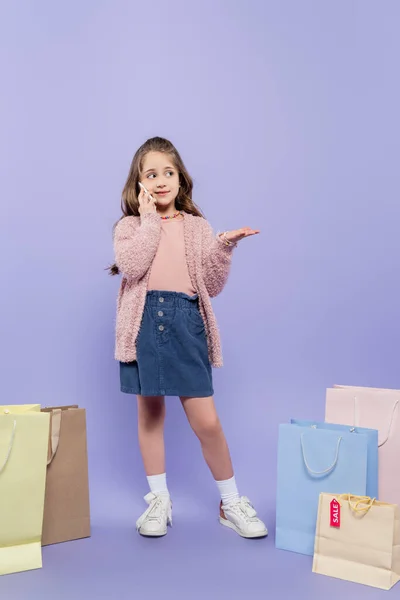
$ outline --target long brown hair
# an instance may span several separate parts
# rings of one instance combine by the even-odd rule
[[[175,167],[179,173],[179,192],[175,202],[176,209],[200,217],[204,217],[201,211],[192,200],[193,181],[187,170],[179,153],[172,143],[167,139],[159,137],[154,137],[149,139],[138,149],[133,158],[127,179],[122,192],[121,203],[122,215],[120,220],[126,216],[140,216],[138,198],[140,191],[139,183],[144,159],[149,152],[162,152],[170,155]],[[110,275],[117,275],[120,271],[115,263],[109,269]],[[115,227],[119,221],[113,226]]]

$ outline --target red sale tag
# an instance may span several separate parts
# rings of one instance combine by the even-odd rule
[[[330,526],[333,527],[339,528],[340,526],[340,505],[337,501],[336,499],[333,499],[330,504]]]

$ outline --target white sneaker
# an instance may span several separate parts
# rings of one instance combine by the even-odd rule
[[[241,497],[241,498],[232,502],[225,506],[220,503],[220,516],[219,520],[221,524],[234,530],[241,536],[247,538],[253,538],[264,537],[268,535],[268,531],[264,523],[257,517],[257,513],[247,497]]]
[[[169,496],[150,492],[143,498],[149,506],[146,510],[136,522],[136,528],[139,533],[144,536],[148,536],[159,537],[167,534],[167,526],[168,524],[172,526],[172,504]]]

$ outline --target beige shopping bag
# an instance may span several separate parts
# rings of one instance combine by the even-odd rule
[[[366,497],[344,495],[336,497],[331,494],[322,493],[319,498],[319,502],[312,571],[316,573],[388,590],[400,580],[400,511],[398,506],[382,502]]]
[[[90,517],[87,441],[86,426],[86,411],[77,405],[59,407],[43,408],[42,412],[51,413],[48,459],[42,540],[42,546],[89,537],[91,533]]]
[[[49,415],[41,413],[39,405],[0,406],[0,575],[41,568],[42,564],[41,541],[43,518],[49,426]]]

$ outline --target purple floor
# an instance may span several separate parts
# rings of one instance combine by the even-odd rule
[[[174,524],[166,537],[158,539],[144,538],[136,534],[133,523],[117,518],[107,523],[94,523],[91,539],[67,543],[43,549],[43,569],[0,578],[0,598],[12,600],[79,600],[94,598],[98,600],[159,599],[192,600],[226,598],[232,600],[276,598],[320,598],[327,599],[349,598],[353,600],[374,598],[399,597],[399,585],[387,592],[314,574],[311,570],[312,558],[274,549],[273,514],[262,514],[270,526],[270,536],[262,540],[245,540],[221,526],[209,510],[195,507],[197,512],[193,513],[186,500],[178,497],[175,501]],[[138,503],[133,513],[141,511],[142,505]],[[196,513],[196,522],[191,521]]]

